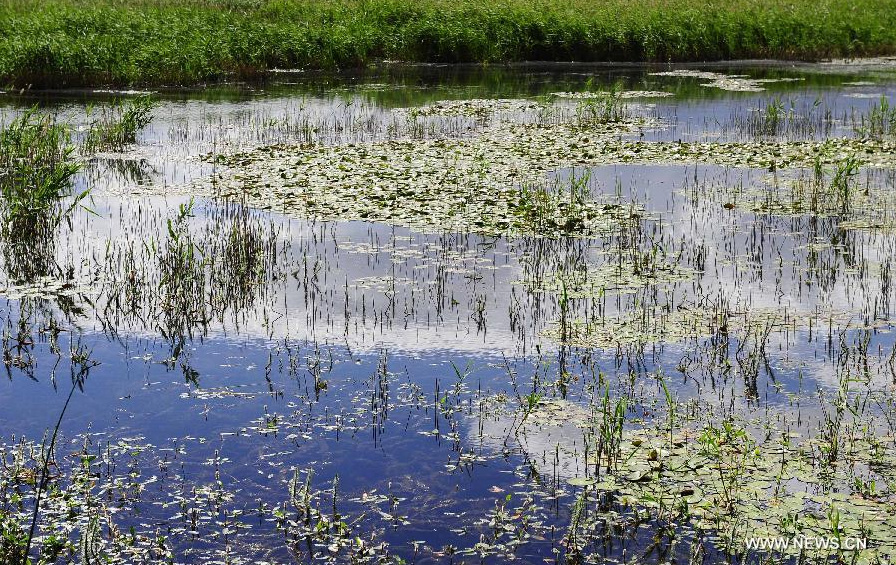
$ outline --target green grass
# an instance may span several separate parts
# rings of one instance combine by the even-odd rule
[[[75,148],[71,143],[68,124],[58,123],[53,116],[38,113],[37,108],[31,108],[5,126],[0,126],[0,253],[7,276],[17,283],[28,283],[40,277],[47,276],[57,268],[55,258],[55,232],[61,222],[70,218],[69,214],[88,195],[86,190],[70,200],[73,178],[81,167],[75,158]]]
[[[416,62],[500,62],[524,60],[585,61],[672,61],[767,57],[808,59],[824,57],[889,53],[896,49],[896,26],[889,25],[896,10],[896,0],[715,0],[497,0],[493,2],[461,0],[0,0],[0,84],[58,86],[98,84],[180,84],[255,76],[272,68],[338,69],[363,66],[382,59]]]
[[[107,106],[100,108],[99,117],[93,120],[83,142],[83,150],[89,153],[99,151],[122,150],[128,145],[135,143],[137,132],[150,123],[152,119],[151,115],[154,103],[148,94],[125,101],[118,100]],[[89,115],[92,109],[88,109]]]
[[[37,219],[61,215],[58,209],[59,201],[68,195],[72,178],[81,166],[73,159],[75,148],[71,145],[68,126],[56,122],[53,116],[40,114],[34,108],[25,112],[0,131],[0,206],[0,210],[12,229],[29,229]]]

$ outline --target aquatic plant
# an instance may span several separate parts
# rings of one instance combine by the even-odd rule
[[[88,188],[72,196],[72,180],[80,169],[80,163],[76,160],[68,126],[57,122],[52,115],[40,112],[37,107],[32,107],[17,117],[0,131],[0,229],[0,238],[4,242],[3,255],[7,273],[15,282],[27,282],[54,274],[57,268],[54,255],[56,229],[62,221],[70,218],[70,213],[82,203],[89,193]]]
[[[878,102],[872,104],[867,113],[861,113],[858,117],[852,116],[854,130],[860,135],[876,138],[881,138],[896,135],[896,106],[891,106],[889,100],[886,95],[882,95]]]
[[[626,107],[617,89],[604,92],[591,92],[592,96],[581,99],[576,106],[576,113],[577,123],[581,125],[617,123],[625,121],[628,117]]]
[[[511,211],[514,217],[511,230],[527,234],[562,235],[590,234],[596,219],[602,219],[612,215],[617,216],[621,224],[625,218],[627,206],[623,203],[600,202],[591,196],[590,174],[586,169],[581,175],[574,171],[569,179],[563,182],[557,182],[552,186],[532,186],[525,184],[519,189],[517,201],[513,203]],[[631,206],[630,218],[635,219],[638,214],[635,207]]]
[[[126,101],[118,100],[99,108],[100,116],[91,121],[83,141],[83,151],[90,153],[101,151],[119,151],[136,141],[136,133],[152,121],[152,110],[156,104],[148,93]],[[88,108],[88,116],[92,112]]]
[[[74,201],[65,206],[61,204],[62,199],[69,195],[72,179],[81,167],[74,157],[75,149],[71,143],[68,125],[58,123],[52,115],[39,112],[38,107],[31,107],[0,131],[0,194],[8,231],[32,230],[41,223],[47,227],[54,226],[87,195],[87,190],[75,197]]]
[[[820,97],[800,103],[796,97],[786,100],[780,95],[759,104],[758,108],[748,110],[745,115],[741,110],[732,116],[733,127],[736,131],[761,140],[774,141],[784,139],[794,140],[801,139],[815,139],[821,136],[828,137],[837,123],[831,107]]]
[[[3,510],[0,510],[0,559],[3,563],[16,564],[22,562],[24,559],[27,540],[27,534],[15,520]]]
[[[883,224],[843,228],[894,209],[892,142],[881,138],[790,139],[825,133],[793,116],[793,103],[772,111],[764,134],[746,143],[696,142],[719,134],[714,123],[675,125],[674,112],[638,120],[643,107],[629,103],[622,123],[578,119],[575,103],[516,100],[427,103],[410,124],[402,123],[406,109],[341,109],[361,95],[353,87],[320,108],[320,118],[271,116],[267,101],[258,111],[175,116],[165,147],[145,146],[146,171],[120,180],[108,154],[96,159],[92,183],[107,183],[100,205],[112,214],[99,225],[76,220],[73,236],[55,240],[63,277],[6,284],[7,310],[0,310],[0,347],[12,390],[35,391],[35,399],[62,402],[48,375],[62,336],[85,334],[100,340],[99,354],[141,378],[120,379],[84,404],[93,427],[57,443],[30,554],[33,559],[117,563],[216,562],[220,563],[490,561],[643,562],[883,563],[892,561],[896,352],[891,331],[893,236]],[[0,531],[7,533],[6,556],[19,559],[46,455],[38,442],[18,438],[0,446]],[[207,169],[229,167],[217,192],[184,187],[129,185],[170,178],[164,168],[198,152],[196,141],[251,152],[210,158]],[[743,534],[866,539],[870,550],[799,554],[786,550],[752,551]],[[12,429],[43,424],[12,402]],[[683,75],[744,89],[765,83]],[[585,230],[575,222],[605,207],[608,215]],[[303,218],[295,220],[249,207],[268,206]],[[173,438],[149,446],[138,434]],[[711,107],[728,112],[740,94]],[[120,190],[167,197],[133,198]],[[654,78],[632,87],[654,89]],[[63,297],[81,303],[65,311]]]
[[[71,386],[67,396],[46,444],[41,446],[42,458],[34,491],[34,501],[29,530],[24,544],[21,561],[22,565],[27,565],[32,544],[36,534],[41,511],[42,498],[49,486],[52,459],[55,455],[56,443],[59,436],[64,418],[76,391],[83,391],[87,378],[92,367],[99,364],[91,359],[90,353],[82,344],[70,349],[71,379]],[[53,553],[57,554],[62,548],[63,543],[55,544],[51,542],[49,546]]]

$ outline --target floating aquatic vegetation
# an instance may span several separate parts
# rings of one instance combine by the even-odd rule
[[[631,91],[618,91],[614,92],[602,91],[562,92],[552,92],[551,96],[562,99],[601,99],[610,96],[615,96],[622,99],[649,98],[661,98],[672,97],[676,94],[666,91],[650,91],[635,90]]]
[[[651,76],[675,77],[707,79],[711,80],[733,76],[709,71],[703,71],[688,69],[678,69],[671,71],[666,71],[650,73]],[[738,76],[747,76],[745,75],[735,75]]]
[[[69,456],[54,458],[53,472],[41,504],[40,519],[34,545],[39,546],[39,556],[51,562],[77,554],[103,557],[106,563],[158,562],[173,558],[165,534],[149,525],[132,528],[128,531],[120,527],[118,513],[126,506],[136,504],[142,493],[159,480],[158,475],[145,476],[133,464],[143,452],[153,449],[139,438],[122,438],[106,445],[99,457],[87,440]],[[22,506],[33,498],[45,446],[21,440],[17,444],[0,446],[0,459],[5,464],[0,477],[0,503],[6,518],[16,523],[30,523],[30,510]],[[123,472],[113,475],[109,473],[115,461],[128,463]],[[104,473],[99,472],[103,462],[109,464]],[[196,500],[198,514],[203,505]]]
[[[545,105],[536,101],[521,99],[462,99],[460,100],[445,100],[422,106],[406,108],[398,108],[391,110],[395,113],[406,114],[412,117],[445,116],[443,117],[462,116],[481,118],[489,117],[499,113],[513,113],[537,111],[544,109]]]
[[[835,59],[818,63],[820,67],[831,67],[836,68],[845,67],[854,71],[859,70],[864,70],[887,69],[896,68],[896,57],[888,56],[883,56],[879,57],[849,58]]]
[[[851,153],[859,163],[883,167],[896,165],[896,143],[883,140],[836,138],[819,142],[679,143],[628,141],[618,137],[655,124],[642,119],[631,119],[616,123],[594,123],[587,126],[513,124],[487,131],[475,138],[385,142],[324,147],[304,146],[272,146],[244,154],[217,158],[232,169],[190,186],[188,190],[232,198],[248,198],[251,204],[314,219],[378,221],[426,230],[454,230],[509,235],[534,232],[518,219],[525,195],[517,186],[543,182],[544,174],[563,167],[615,163],[652,163],[703,162],[747,167],[780,168],[832,163]],[[639,215],[638,208],[597,200],[588,203],[580,223],[569,230],[560,225],[550,226],[534,235],[585,235],[604,232]]]
[[[821,311],[793,311],[786,309],[751,308],[711,309],[681,306],[671,310],[666,307],[658,306],[652,309],[638,310],[617,316],[610,316],[589,320],[573,319],[555,322],[542,333],[543,337],[577,347],[610,349],[635,345],[659,343],[682,343],[722,334],[727,341],[729,336],[745,336],[758,327],[764,328],[771,332],[790,332],[811,327],[835,326],[842,329],[859,329],[872,328],[888,325],[885,321],[867,324],[850,312]]]
[[[800,170],[794,175],[776,173],[768,177],[760,186],[727,188],[717,192],[709,191],[703,194],[722,204],[726,209],[748,211],[782,217],[835,218],[840,230],[858,230],[884,232],[891,231],[896,224],[896,199],[890,187],[882,184],[875,178],[881,171],[861,169],[856,156],[847,156],[833,167],[824,168],[818,162],[812,171]]]
[[[98,281],[84,281],[68,280],[44,275],[26,284],[10,284],[4,287],[0,286],[0,295],[12,300],[16,300],[24,298],[48,298],[71,297],[86,295],[96,295],[99,291]]]
[[[711,335],[720,324],[712,325],[716,317],[704,310],[679,308],[671,311],[656,311],[649,314],[632,313],[617,317],[609,317],[587,322],[580,320],[572,320],[556,323],[541,333],[544,337],[576,347],[593,348],[613,348],[650,343],[672,343],[697,339]]]
[[[850,93],[844,94],[844,96],[849,98],[864,99],[875,99],[880,98],[881,94],[878,92],[865,93],[860,92]]]
[[[771,175],[765,186],[752,188],[748,190],[733,190],[730,196],[732,200],[726,203],[726,208],[731,209],[739,207],[762,213],[784,216],[810,215],[816,217],[835,216],[845,218],[861,214],[874,202],[874,206],[885,206],[888,195],[875,190],[876,198],[872,198],[870,187],[860,185],[858,177],[860,172],[857,158],[851,155],[840,162],[832,171],[826,172],[819,161],[808,178],[804,171],[794,178],[781,178],[777,175]]]
[[[412,279],[401,277],[373,276],[371,277],[362,277],[354,280],[353,286],[360,289],[373,289],[385,292],[394,292],[396,286],[415,286],[417,282]]]
[[[775,169],[813,167],[817,164],[826,165],[836,164],[849,157],[854,157],[859,165],[883,168],[896,168],[896,143],[884,140],[845,138],[832,138],[822,141],[756,142],[732,143],[705,143],[701,142],[685,143],[623,142],[615,147],[608,147],[602,158],[613,157],[608,162],[643,163],[705,163],[741,167]]]
[[[271,147],[225,160],[235,167],[232,175],[219,176],[204,184],[207,190],[224,197],[247,196],[252,203],[316,219],[359,219],[385,222],[428,230],[443,229],[505,235],[529,233],[536,235],[586,235],[603,232],[640,216],[639,207],[606,200],[582,201],[574,218],[560,208],[561,200],[552,211],[538,207],[550,200],[548,190],[517,188],[521,185],[543,183],[544,174],[567,163],[562,145],[572,144],[605,142],[619,134],[634,131],[640,122],[629,122],[580,128],[573,126],[512,126],[487,133],[473,140],[392,141],[372,144],[354,144],[332,147]],[[528,213],[530,203],[547,219],[543,227],[533,228]]]
[[[661,263],[639,264],[633,261],[628,260],[615,264],[605,264],[593,269],[551,273],[534,281],[520,281],[533,291],[564,295],[569,298],[593,298],[601,296],[607,292],[632,293],[649,286],[662,285],[691,280],[699,274],[696,270],[671,263]]]
[[[708,533],[725,547],[744,550],[747,538],[804,538],[865,540],[868,548],[843,546],[831,552],[825,547],[809,548],[807,557],[816,558],[845,551],[853,554],[860,564],[895,558],[896,507],[886,484],[896,466],[893,450],[896,440],[893,436],[863,438],[852,441],[844,463],[830,467],[819,466],[820,441],[814,439],[801,442],[785,433],[758,442],[740,423],[725,420],[720,424],[695,429],[679,428],[673,432],[650,428],[626,430],[620,443],[621,453],[610,472],[594,477],[571,480],[574,485],[611,494],[622,504],[661,512],[677,521]],[[877,489],[856,492],[857,477],[863,473],[862,469],[868,469],[860,480],[878,485]],[[796,543],[788,547],[774,548],[784,555],[798,555],[803,551]],[[591,466],[602,467],[602,461],[587,461]]]
[[[755,79],[745,75],[729,75],[715,72],[680,69],[680,70],[651,73],[652,76],[678,77],[706,79],[711,82],[701,83],[702,86],[737,92],[760,92],[766,90],[762,85],[774,83],[801,81],[802,78]]]
[[[874,433],[863,418],[861,426],[836,428],[837,460],[832,464],[829,458],[832,438],[825,434],[802,434],[733,416],[715,417],[697,401],[680,404],[669,392],[660,376],[661,388],[665,391],[667,407],[651,422],[638,419],[625,425],[617,419],[620,405],[624,414],[625,398],[614,401],[606,390],[585,407],[563,399],[537,399],[532,406],[521,405],[511,426],[521,447],[529,454],[538,472],[546,472],[545,464],[561,470],[569,485],[582,490],[577,503],[588,504],[582,522],[571,524],[569,536],[612,525],[623,527],[631,515],[639,522],[654,519],[675,526],[675,537],[697,532],[725,551],[743,554],[764,550],[774,558],[798,556],[821,561],[836,556],[857,563],[888,563],[896,554],[896,497],[896,435]],[[769,547],[751,547],[748,539],[837,540],[837,544],[801,547],[799,543]],[[553,461],[541,459],[543,449],[555,453]]]
[[[40,560],[62,546],[62,562],[105,554],[110,563],[230,563],[442,561],[674,562],[719,563],[742,551],[741,525],[772,537],[801,526],[806,534],[856,535],[857,507],[867,500],[872,523],[891,508],[896,405],[889,380],[896,364],[891,323],[893,241],[883,179],[893,184],[894,145],[888,138],[817,140],[850,127],[848,109],[830,131],[826,105],[810,116],[802,110],[814,94],[798,88],[793,98],[741,109],[728,97],[659,105],[670,121],[635,118],[636,105],[615,106],[622,93],[534,107],[497,103],[490,109],[444,108],[422,118],[424,143],[399,112],[351,98],[305,97],[324,117],[304,122],[277,114],[279,92],[273,84],[266,94],[223,104],[227,119],[203,114],[214,104],[164,103],[177,124],[147,132],[140,158],[184,135],[149,179],[179,178],[184,153],[206,151],[229,135],[242,147],[264,144],[271,147],[198,165],[219,175],[188,190],[279,210],[312,221],[297,221],[210,198],[198,210],[161,198],[98,197],[100,223],[74,216],[73,238],[60,237],[54,254],[72,262],[75,275],[35,279],[54,293],[11,282],[1,341],[13,396],[24,389],[49,406],[57,398],[29,380],[46,381],[54,359],[45,353],[84,330],[106,364],[113,388],[93,391],[72,427],[88,421],[98,433],[179,438],[173,448],[126,440],[115,457],[66,442],[55,457],[48,513],[39,525]],[[34,464],[0,466],[0,533],[0,544],[20,537],[33,486]],[[75,324],[50,322],[28,308],[58,309],[58,295],[78,288],[94,299],[93,280],[101,294]],[[844,366],[849,378],[874,385],[867,399],[835,391],[836,405],[820,408],[812,393],[833,390]],[[9,428],[40,432],[42,417],[28,412],[30,397],[10,406]],[[821,419],[831,420],[813,439],[779,447],[774,426],[803,433]],[[757,414],[750,426],[686,420],[712,411]],[[366,373],[370,349],[383,343],[397,353],[389,366]],[[756,143],[665,143],[651,139],[712,139],[718,128]],[[839,435],[868,428],[884,439],[861,455],[872,440]],[[846,422],[862,402],[885,414]],[[203,437],[194,451],[180,444],[184,428]],[[661,417],[665,395],[671,424],[640,428]],[[181,125],[182,111],[205,124],[197,131]],[[303,339],[346,344],[328,351]],[[123,359],[133,379],[113,378]],[[88,187],[110,181],[100,174],[87,178]],[[538,334],[559,311],[562,323]],[[816,162],[824,169],[820,185],[811,174]],[[136,188],[171,195],[170,186]],[[773,455],[788,459],[780,468],[769,467]],[[740,164],[764,171],[701,165]],[[279,140],[308,141],[305,145],[271,145]],[[832,105],[850,102],[824,91]],[[305,138],[302,124],[322,128]],[[879,528],[867,538],[880,548]]]
[[[249,392],[237,390],[236,387],[222,387],[200,388],[197,387],[187,392],[181,394],[181,398],[193,398],[202,400],[206,400],[230,398],[244,398],[249,399],[254,398],[260,393],[254,392]]]
[[[702,86],[737,92],[761,92],[765,90],[764,85],[774,83],[799,81],[804,79],[792,78],[768,79],[754,79],[737,76],[726,76],[715,79],[708,83],[700,84]]]

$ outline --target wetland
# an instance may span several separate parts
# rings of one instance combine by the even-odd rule
[[[892,563],[896,558],[896,349],[892,263],[896,257],[896,58],[819,63],[756,62],[667,65],[398,66],[334,74],[282,73],[265,82],[197,88],[33,90],[0,92],[0,350],[0,563],[162,564],[413,563]],[[816,540],[816,544],[757,547],[756,540]]]

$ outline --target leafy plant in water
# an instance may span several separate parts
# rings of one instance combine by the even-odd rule
[[[33,223],[46,218],[57,221],[73,208],[87,195],[86,191],[78,196],[74,202],[65,207],[60,207],[60,200],[69,194],[72,178],[81,167],[74,159],[74,148],[70,143],[70,134],[67,126],[57,123],[52,116],[39,114],[37,108],[33,107],[14,120],[0,132],[0,187],[7,224],[5,228],[25,228],[24,222]]]
[[[570,523],[567,534],[564,539],[565,543],[566,561],[572,564],[584,562],[584,557],[579,536],[579,531],[585,516],[587,504],[587,490],[583,490],[579,495],[574,504],[571,511]]]
[[[668,425],[669,440],[671,444],[674,426],[676,419],[677,404],[676,400],[669,389],[665,380],[661,374],[658,375],[658,380],[667,404]]]
[[[523,406],[523,416],[518,426],[522,426],[526,420],[535,409],[541,399],[541,395],[534,391],[524,397],[525,403]]]
[[[828,463],[832,464],[836,462],[841,454],[843,438],[842,430],[846,413],[850,412],[855,418],[859,415],[849,403],[851,378],[847,371],[839,367],[839,384],[836,396],[830,406],[825,402],[821,402],[822,420],[820,434],[823,441],[821,448]]]
[[[55,121],[52,116],[39,113],[36,106],[25,112],[0,131],[0,199],[0,236],[5,244],[3,252],[8,275],[15,281],[29,281],[41,276],[48,276],[55,269],[54,234],[60,222],[70,218],[70,212],[88,196],[88,189],[69,200],[73,178],[81,166],[75,159],[68,127]]]
[[[172,343],[172,363],[178,359],[188,336],[192,336],[193,326],[205,324],[203,309],[205,285],[204,258],[202,251],[193,241],[188,229],[188,218],[193,216],[194,199],[188,202],[180,204],[177,215],[167,221],[168,240],[159,257],[159,265],[161,274],[160,291],[164,298],[162,313],[163,320],[161,330],[163,336]]]
[[[614,402],[610,395],[609,385],[604,387],[599,410],[592,422],[590,443],[595,463],[595,475],[599,476],[603,465],[608,474],[617,469],[620,455],[626,412],[628,408],[627,400],[623,397]]]
[[[616,204],[601,204],[592,200],[590,188],[591,173],[587,170],[578,175],[574,170],[564,186],[559,183],[555,187],[522,185],[514,209],[516,227],[524,232],[557,235],[588,235],[591,230],[590,223],[592,219],[618,214],[623,217],[625,213],[623,206]]]
[[[725,420],[720,428],[710,425],[705,428],[698,439],[701,454],[711,460],[717,472],[725,509],[729,512],[733,512],[737,510],[738,493],[747,460],[755,453],[756,445],[745,429],[735,426],[733,422]]]
[[[576,110],[577,122],[581,125],[587,125],[617,123],[626,119],[628,115],[625,105],[617,87],[613,87],[610,91],[596,93],[599,95],[587,98],[578,103]]]
[[[839,163],[831,184],[831,188],[838,202],[842,213],[848,213],[851,207],[850,199],[855,186],[853,180],[859,171],[859,162],[854,155]]]
[[[125,102],[115,101],[110,106],[102,108],[100,117],[91,123],[83,144],[86,152],[121,150],[126,146],[135,142],[137,132],[151,122],[152,118],[151,113],[156,104],[149,95],[144,95]]]
[[[872,104],[867,115],[863,114],[857,119],[858,123],[854,125],[855,131],[861,135],[877,139],[896,134],[896,106],[891,106],[889,100],[886,96],[881,96],[878,103]]]
[[[779,97],[768,103],[762,115],[762,125],[761,130],[763,135],[772,136],[777,135],[779,129],[788,116],[782,99]]]
[[[320,550],[325,548],[332,560],[344,549],[348,553],[347,557],[350,562],[367,562],[377,550],[383,551],[385,546],[373,546],[366,543],[360,538],[352,536],[352,528],[361,518],[349,524],[337,508],[339,478],[335,476],[332,483],[332,507],[329,514],[321,510],[321,492],[312,491],[311,485],[313,473],[309,470],[303,483],[300,479],[300,474],[296,470],[289,484],[289,503],[295,511],[291,516],[286,504],[275,513],[279,526],[290,539],[290,547],[297,556],[305,551],[312,560],[320,559],[323,555]]]
[[[11,516],[3,511],[0,511],[0,562],[13,564],[22,562],[24,559],[27,540],[27,534]]]
[[[8,276],[15,282],[30,282],[37,278],[49,275],[58,269],[55,257],[55,232],[60,222],[70,218],[70,214],[88,195],[87,189],[69,200],[73,178],[81,166],[75,159],[68,128],[49,115],[39,113],[36,106],[25,112],[0,131],[0,238],[3,243],[3,256]]]
[[[47,444],[41,446],[42,457],[39,481],[36,486],[34,504],[30,526],[21,556],[21,565],[26,565],[30,562],[28,556],[37,531],[38,521],[40,515],[42,495],[46,492],[50,482],[50,467],[60,429],[65,415],[76,390],[84,391],[84,385],[91,368],[98,364],[90,358],[90,354],[83,346],[71,347],[70,353],[71,367],[71,387],[58,417]],[[88,559],[84,559],[83,563],[90,563]]]

